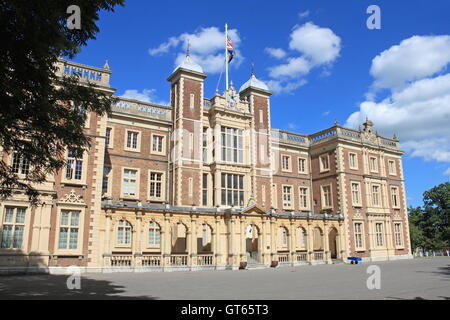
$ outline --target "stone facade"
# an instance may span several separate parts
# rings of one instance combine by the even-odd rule
[[[11,199],[0,202],[0,266],[3,271],[22,269],[58,271],[60,267],[78,266],[90,271],[97,270],[173,271],[179,270],[228,269],[326,263],[342,260],[349,256],[359,256],[366,260],[386,260],[412,257],[410,244],[401,151],[397,140],[379,136],[368,119],[361,130],[352,130],[336,124],[328,129],[308,136],[271,128],[271,93],[254,75],[238,92],[233,88],[210,99],[204,98],[205,73],[187,57],[185,63],[174,71],[168,80],[171,85],[170,106],[163,106],[122,98],[113,106],[111,115],[102,117],[90,113],[86,126],[86,134],[92,138],[92,148],[80,159],[74,158],[68,149],[68,166],[38,188],[42,194],[40,207],[32,207],[25,196],[18,191]],[[90,81],[109,94],[115,93],[109,83],[111,73],[108,64],[99,69],[60,60],[59,76],[75,73],[79,74],[81,84]],[[2,153],[2,161],[14,166],[13,155]]]

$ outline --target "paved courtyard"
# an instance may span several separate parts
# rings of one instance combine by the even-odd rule
[[[67,290],[67,276],[0,276],[0,299],[18,299],[22,298],[53,299],[165,299],[175,300],[186,299],[200,300],[207,299],[245,300],[336,299],[450,299],[450,258],[431,258],[402,261],[385,262],[357,265],[326,265],[244,271],[191,272],[173,273],[148,273],[144,274],[134,273],[94,274],[84,275],[81,281],[81,290]],[[381,290],[368,290],[366,283],[369,276],[366,269],[371,265],[378,265],[381,270]]]

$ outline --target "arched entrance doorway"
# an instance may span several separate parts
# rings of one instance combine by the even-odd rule
[[[248,262],[250,263],[259,261],[258,244],[258,238],[259,230],[256,225],[251,225],[247,226],[246,231],[246,249]]]
[[[329,246],[331,259],[336,259],[338,258],[337,245],[337,230],[334,228],[332,228],[329,233]]]

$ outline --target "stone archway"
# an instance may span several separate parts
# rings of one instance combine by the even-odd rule
[[[331,259],[337,259],[338,257],[337,241],[338,237],[338,233],[336,229],[335,228],[331,228],[328,238],[329,240],[329,245],[330,255]]]
[[[245,240],[246,238],[246,251],[247,255],[250,259],[251,260],[258,261],[259,259],[259,230],[257,226],[253,224],[246,226]]]

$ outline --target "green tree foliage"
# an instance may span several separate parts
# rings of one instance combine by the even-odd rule
[[[409,213],[411,239],[413,248],[436,249],[440,249],[445,246],[450,246],[450,183],[448,182],[435,187],[424,193],[424,207],[410,208]]]
[[[18,151],[30,164],[30,171],[26,178],[21,180],[5,162],[2,158],[0,162],[0,197],[9,197],[16,190],[22,190],[35,202],[39,197],[35,186],[45,181],[47,175],[55,173],[64,166],[64,151],[68,148],[84,150],[90,147],[89,139],[83,132],[86,115],[80,110],[87,110],[102,115],[109,112],[113,99],[100,91],[95,90],[95,86],[79,86],[77,77],[60,79],[55,76],[57,58],[62,57],[72,59],[89,40],[94,39],[99,31],[97,24],[100,10],[113,11],[117,5],[123,5],[124,0],[41,0],[37,1],[23,0],[0,0],[0,135],[0,151],[9,154]],[[67,25],[67,19],[71,16],[66,11],[70,5],[77,5],[81,10],[81,29],[70,30]],[[72,107],[68,107],[68,101],[73,102]]]

